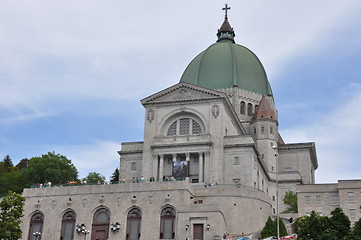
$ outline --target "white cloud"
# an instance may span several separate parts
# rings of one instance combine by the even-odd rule
[[[335,108],[328,112],[323,112],[309,120],[303,124],[288,128],[282,131],[282,135],[286,142],[307,142],[311,141],[316,142],[316,147],[318,155],[319,165],[319,170],[316,172],[317,180],[323,182],[335,182],[340,179],[361,178],[360,174],[361,170],[359,151],[361,139],[361,125],[359,119],[361,119],[361,111],[359,111],[361,104],[361,84],[353,83],[340,91],[352,88],[354,90],[345,96],[345,99],[335,99]]]
[[[72,160],[72,162],[77,168],[79,172],[79,177],[82,178],[86,176],[90,172],[97,172],[103,174],[109,181],[109,178],[117,167],[119,168],[120,161],[119,160],[119,156],[117,152],[120,148],[120,143],[115,142],[111,141],[103,141],[97,140],[90,144],[86,145],[77,145],[57,146],[53,146],[55,152],[63,155]]]

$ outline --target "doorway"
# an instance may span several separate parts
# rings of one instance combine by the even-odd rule
[[[204,225],[202,224],[193,224],[193,240],[203,240]]]

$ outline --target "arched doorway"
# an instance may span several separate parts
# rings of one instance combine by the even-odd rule
[[[109,231],[110,215],[108,210],[103,208],[96,211],[93,217],[92,231],[91,236],[91,240],[106,240],[108,239]]]
[[[141,235],[140,230],[141,232],[141,221],[142,217],[141,212],[139,209],[135,208],[131,210],[130,210],[127,217],[127,228],[126,239],[129,240],[139,240]]]
[[[44,216],[43,214],[38,212],[33,214],[30,221],[30,227],[29,231],[28,240],[40,240],[41,238],[43,226],[44,220]]]
[[[174,208],[168,207],[164,209],[163,209],[161,213],[160,232],[160,239],[174,239],[175,237],[175,218],[176,216]]]
[[[72,211],[68,211],[63,215],[62,222],[61,235],[60,239],[63,240],[73,240],[74,236],[75,227],[76,217],[75,213]]]

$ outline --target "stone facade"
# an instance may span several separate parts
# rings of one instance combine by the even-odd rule
[[[348,216],[351,222],[354,223],[361,218],[361,180],[339,180],[338,183],[332,184],[319,184],[301,185],[297,185],[297,196],[298,200],[299,216],[307,215],[314,211],[322,216],[330,216],[331,211],[338,207],[343,209],[344,213]]]
[[[285,209],[282,203],[283,195],[289,190],[295,191],[297,184],[314,184],[314,173],[318,166],[315,143],[305,143],[285,144],[278,131],[278,114],[272,95],[240,89],[237,84],[242,84],[247,87],[252,79],[236,73],[239,79],[232,79],[233,85],[224,89],[211,89],[186,82],[181,82],[141,100],[145,110],[144,125],[144,141],[122,143],[121,148],[118,152],[120,156],[120,183],[107,185],[86,185],[25,189],[23,194],[26,198],[22,228],[24,233],[23,239],[37,239],[35,235],[40,233],[43,239],[152,239],[220,239],[225,232],[236,236],[257,234],[262,228],[269,216],[274,216]],[[251,87],[271,92],[263,67],[256,56],[248,49],[235,43],[227,38],[235,36],[226,18],[222,28],[225,32],[218,36],[229,36],[218,41],[213,47],[226,50],[224,57],[229,57],[232,66],[238,66],[229,47],[245,54],[239,57],[243,62],[249,59],[256,70],[261,72],[249,76],[261,76],[256,82],[264,85]],[[85,229],[75,227],[82,225]]]

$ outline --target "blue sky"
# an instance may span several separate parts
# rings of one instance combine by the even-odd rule
[[[188,63],[199,53],[216,41],[216,32],[223,22],[223,1],[210,0],[155,1],[96,1],[90,0],[38,1],[0,0],[0,159],[9,154],[15,164],[23,158],[29,158],[54,151],[71,159],[82,177],[93,171],[99,172],[108,178],[119,164],[118,152],[121,142],[143,140],[143,128],[144,112],[139,100],[177,83]],[[230,7],[229,20],[236,33],[236,42],[250,48],[261,60],[267,72],[274,94],[279,114],[280,132],[287,143],[316,141],[319,165],[316,175],[317,183],[335,182],[339,179],[350,179],[361,178],[361,167],[359,153],[361,138],[361,22],[361,2],[357,0],[352,1],[324,0],[315,1],[305,0],[245,1],[227,1]]]

